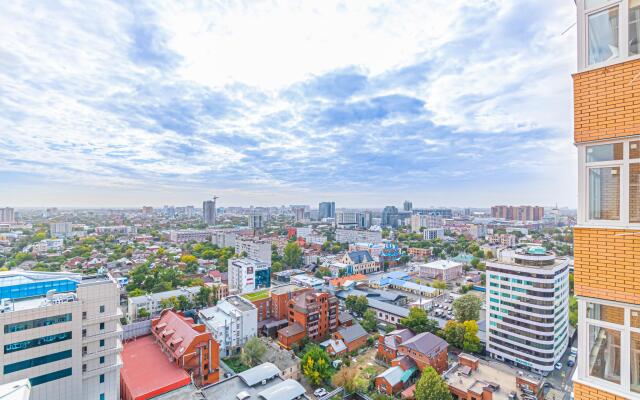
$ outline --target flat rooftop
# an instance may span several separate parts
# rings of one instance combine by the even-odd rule
[[[250,293],[242,294],[242,297],[250,301],[264,300],[270,297],[270,293],[269,289],[264,289],[262,290]]]
[[[234,375],[234,376],[202,389],[202,392],[207,400],[237,400],[237,394],[244,391],[248,393],[251,397],[247,398],[251,400],[258,399],[258,394],[267,389],[282,383],[283,381],[279,376],[267,381],[266,385],[258,384],[253,387],[249,386],[241,379],[239,375]]]
[[[481,392],[483,387],[489,383],[499,385],[499,389],[493,393],[493,400],[508,400],[510,392],[521,393],[516,383],[517,370],[513,370],[508,367],[495,362],[490,363],[480,360],[478,369],[466,375],[461,372],[465,367],[460,365],[452,371],[447,374],[445,378],[448,384],[465,392],[472,388]]]
[[[251,310],[255,308],[253,305],[241,300],[239,296],[229,296],[223,299],[241,311],[245,312]],[[269,297],[269,293],[267,289],[266,291],[257,292],[259,295],[252,298],[248,298],[243,295],[244,299],[251,301],[252,300],[256,300],[265,299]],[[266,292],[266,295],[265,295],[261,292]]]
[[[153,337],[149,335],[134,340],[124,344],[124,348],[121,354],[123,365],[121,372],[122,381],[133,398],[141,396],[156,396],[173,391],[190,384],[191,380],[187,372],[170,362],[168,358],[154,341]]]
[[[272,287],[271,292],[272,293],[278,295],[280,295],[294,292],[299,290],[306,289],[294,284],[287,284],[285,285],[274,287]]]

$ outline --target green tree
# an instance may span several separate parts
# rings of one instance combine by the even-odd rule
[[[145,291],[139,288],[137,288],[133,290],[129,292],[128,291],[128,296],[131,297],[136,297],[145,295]]]
[[[332,372],[328,355],[320,346],[314,344],[309,346],[306,351],[301,360],[302,370],[305,376],[313,386],[318,386],[323,382],[331,378]]]
[[[571,295],[569,298],[569,321],[571,325],[575,327],[577,325],[578,317],[578,305],[575,296]]]
[[[482,346],[480,340],[477,335],[478,329],[479,329],[476,320],[469,320],[462,323],[465,329],[463,345],[463,350],[466,352],[476,353],[482,351]]]
[[[144,308],[140,308],[139,310],[138,308],[137,314],[138,318],[143,319],[148,318],[150,315],[149,311]]]
[[[196,304],[201,307],[205,307],[209,305],[211,301],[212,289],[206,286],[201,286],[200,291],[196,294],[195,301],[196,299]]]
[[[482,301],[479,298],[472,294],[466,294],[456,299],[453,303],[453,309],[455,318],[460,322],[471,320],[477,321],[479,318],[479,313],[482,305]]]
[[[477,267],[480,262],[480,259],[476,257],[475,257],[470,261],[470,265],[474,267],[474,268],[478,268]]]
[[[368,309],[368,301],[366,296],[363,295],[358,297],[356,301],[356,307],[354,311],[359,315],[362,316]]]
[[[416,307],[412,307],[409,311],[408,317],[400,320],[400,323],[415,333],[429,332],[434,333],[438,330],[438,325],[436,321],[428,318],[426,311],[424,309]]]
[[[441,294],[443,289],[444,291],[447,287],[447,283],[441,280],[433,280],[431,284],[432,287],[438,290],[438,293]]]
[[[461,322],[451,320],[447,322],[444,328],[442,336],[450,345],[455,347],[462,350],[465,336],[465,327]]]
[[[273,262],[272,263],[272,267],[271,265],[272,272],[279,272],[283,270],[283,263],[279,261],[275,261]]]
[[[182,311],[191,309],[193,306],[191,302],[187,297],[183,295],[179,295],[177,298],[177,304],[176,302],[177,308],[176,306],[177,309]]]
[[[242,349],[242,353],[240,357],[241,361],[246,365],[250,367],[257,365],[262,357],[267,351],[267,347],[263,341],[256,337],[251,337],[245,344]]]
[[[290,242],[285,246],[284,251],[283,260],[284,264],[291,268],[297,268],[302,265],[302,251],[296,242]]]
[[[171,298],[166,298],[161,300],[160,303],[161,308],[164,309],[177,308],[177,301],[176,297],[169,297]]]
[[[364,391],[368,388],[369,382],[366,378],[362,377],[358,366],[353,365],[343,367],[333,375],[331,380],[333,385],[336,387],[343,387],[347,393],[353,393],[359,391]]]
[[[425,367],[419,380],[416,386],[415,395],[415,400],[453,400],[447,384],[432,366]]]
[[[372,332],[375,331],[376,327],[376,315],[374,311],[370,309],[369,309],[364,313],[363,317],[363,321],[361,323],[362,327],[368,332]]]

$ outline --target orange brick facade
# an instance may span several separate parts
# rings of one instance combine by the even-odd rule
[[[575,262],[575,293],[579,296],[594,297],[609,300],[636,304],[640,304],[640,235],[628,235],[634,231],[617,229],[583,228],[574,228]]]
[[[598,389],[575,382],[574,385],[574,395],[575,399],[588,400],[627,400],[626,398],[611,394],[602,390]]]
[[[633,60],[589,71],[574,74],[574,139],[576,143],[599,140],[619,138],[628,136],[637,135],[640,131],[640,77],[636,76],[640,73],[640,60]]]

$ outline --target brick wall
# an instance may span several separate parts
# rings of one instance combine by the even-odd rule
[[[628,235],[634,231],[617,229],[585,228],[574,228],[575,262],[575,293],[580,296],[592,297],[635,304],[640,304],[640,234]]]
[[[623,397],[617,396],[599,389],[588,386],[575,382],[574,385],[574,396],[576,400],[628,400]]]
[[[576,142],[618,138],[637,134],[640,129],[640,75],[640,60],[634,60],[573,75],[574,85],[574,137]]]

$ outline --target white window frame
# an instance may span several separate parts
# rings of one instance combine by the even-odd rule
[[[591,9],[585,10],[585,0],[579,0],[577,3],[577,12],[578,18],[577,22],[578,42],[578,71],[582,72],[637,59],[640,59],[640,54],[629,56],[628,41],[629,34],[628,30],[629,18],[629,0],[610,0],[604,5]],[[619,49],[619,54],[617,58],[599,63],[588,65],[588,18],[592,15],[616,6],[618,7],[619,23],[618,37]]]
[[[631,379],[631,332],[640,334],[640,328],[634,328],[630,327],[630,314],[632,309],[640,312],[640,305],[634,305],[621,303],[605,300],[586,297],[577,297],[578,305],[578,365],[575,379],[579,382],[595,386],[613,394],[632,399],[640,396],[639,392],[631,391],[630,383]],[[620,384],[596,377],[590,376],[588,371],[589,359],[589,326],[596,326],[616,330],[621,333],[620,348]],[[595,320],[587,318],[587,303],[592,303],[622,308],[624,311],[624,324],[622,325],[599,320]]]
[[[640,163],[640,158],[629,159],[629,142],[640,141],[640,136],[636,136],[631,138],[607,140],[603,141],[580,143],[577,145],[578,149],[579,178],[578,187],[579,194],[578,221],[579,225],[584,225],[602,227],[636,229],[640,228],[640,223],[631,223],[629,220],[630,215],[629,208],[629,203],[630,187],[629,183],[630,173],[630,164]],[[620,167],[620,208],[619,212],[620,216],[620,220],[601,220],[589,218],[589,169],[600,167]],[[610,144],[622,143],[623,147],[623,156],[622,160],[617,160],[586,163],[586,155],[587,147]]]

